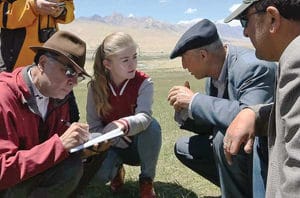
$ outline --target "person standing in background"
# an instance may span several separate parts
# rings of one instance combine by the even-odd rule
[[[72,22],[74,19],[74,5],[72,0],[17,0],[13,1],[1,1],[0,6],[0,16],[1,38],[1,54],[5,65],[1,65],[0,70],[9,72],[18,67],[32,64],[35,53],[28,48],[31,46],[40,46],[50,38],[50,36],[58,30],[58,23],[66,24]]]

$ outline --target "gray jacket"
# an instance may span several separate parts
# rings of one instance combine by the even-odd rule
[[[207,78],[206,89],[207,94],[197,94],[192,100],[190,112],[194,120],[188,119],[181,127],[198,133],[210,133],[216,130],[225,130],[241,109],[251,105],[263,103],[269,103],[273,101],[273,96],[276,68],[276,64],[274,63],[259,60],[255,57],[255,53],[250,49],[228,45],[228,54],[224,64],[227,68],[226,75],[226,83],[225,92],[223,98],[219,98],[214,96],[213,86],[211,86],[211,78]]]
[[[268,133],[269,139],[269,164],[266,197],[271,198],[279,197],[290,198],[299,197],[300,193],[300,58],[299,54],[300,46],[300,36],[292,41],[283,53],[279,61],[277,84],[276,90],[275,105],[263,105],[254,107],[257,113],[257,128],[265,128],[265,123],[268,123],[268,119],[270,114]]]

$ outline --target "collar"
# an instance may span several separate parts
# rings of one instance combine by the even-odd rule
[[[35,99],[43,100],[47,100],[50,98],[45,96],[38,90],[38,89],[34,83],[33,84],[33,80],[31,74],[32,67],[30,68],[29,68],[27,72],[30,82],[30,87],[32,88],[33,96],[37,98]]]
[[[121,89],[120,90],[118,95],[121,96],[123,94],[126,87],[130,79],[126,79],[128,80],[124,81],[124,83],[122,83],[123,85]],[[117,91],[118,93],[118,91],[117,87],[113,85],[113,84],[109,82],[108,84],[114,96],[117,96],[116,89]]]
[[[226,45],[227,49],[226,51],[226,55],[222,68],[221,72],[218,78],[218,80],[216,80],[212,79],[212,82],[215,87],[220,87],[218,86],[226,84],[227,77],[226,72],[227,74],[228,62],[229,47],[230,46]]]

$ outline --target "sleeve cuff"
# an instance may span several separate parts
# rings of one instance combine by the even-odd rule
[[[189,118],[194,120],[192,113],[192,105],[194,98],[200,93],[195,93],[192,98],[188,108],[188,116]]]

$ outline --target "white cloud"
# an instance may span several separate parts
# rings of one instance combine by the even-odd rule
[[[232,12],[236,10],[241,4],[233,4],[229,9],[230,12]]]
[[[133,18],[134,16],[134,14],[130,13],[128,16],[128,18]]]
[[[198,9],[189,8],[183,13],[188,14],[192,14],[198,11],[196,10]]]
[[[188,20],[183,20],[178,22],[177,24],[182,25],[191,25],[196,23],[204,19],[202,18],[194,18],[196,19]]]

